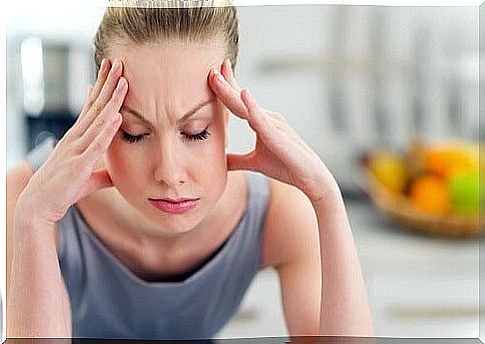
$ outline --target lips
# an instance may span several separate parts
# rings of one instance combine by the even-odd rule
[[[165,213],[172,214],[181,214],[189,211],[195,208],[198,204],[199,199],[184,198],[172,199],[168,198],[160,199],[154,199],[150,198],[149,200],[152,205],[159,210]]]
[[[173,203],[179,203],[187,201],[194,201],[198,199],[184,198],[172,199],[168,198],[164,198],[162,199],[149,199],[152,200],[157,201],[161,201]]]

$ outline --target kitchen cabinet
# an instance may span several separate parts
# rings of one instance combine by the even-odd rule
[[[379,214],[367,200],[346,200],[347,211],[350,219],[366,285],[370,307],[373,317],[376,336],[397,337],[445,337],[478,338],[479,259],[478,239],[457,240],[433,237],[408,231],[397,226]],[[249,289],[237,314],[216,337],[220,338],[274,336],[288,336],[282,311],[278,277],[274,270],[267,269],[260,272]]]

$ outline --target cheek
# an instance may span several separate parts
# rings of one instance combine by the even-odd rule
[[[210,136],[208,144],[204,145],[205,146],[205,153],[204,155],[208,161],[205,163],[213,165],[213,167],[218,169],[226,167],[225,138],[225,127],[223,121],[217,121],[213,126],[213,135]]]
[[[156,154],[160,152],[159,147],[156,147],[155,141],[151,142],[127,144],[120,137],[115,137],[112,143],[108,149],[105,156],[105,164],[115,187],[121,191],[125,190],[127,191],[138,187],[142,187],[150,170],[156,168],[157,161]],[[227,169],[225,147],[225,129],[226,131],[222,115],[220,119],[213,122],[209,131],[211,134],[206,141],[195,141],[189,143],[185,141],[179,141],[175,150],[180,159],[179,162],[179,167],[183,168],[196,180],[203,180],[209,178],[213,180],[220,180],[227,173]]]
[[[213,122],[213,127],[212,129],[215,135],[214,136],[212,142],[214,146],[217,146],[215,150],[218,152],[222,150],[223,151],[225,150],[225,146],[226,132],[227,129],[225,124],[224,117],[225,116],[221,115],[214,121]]]
[[[138,171],[138,166],[143,166],[142,160],[140,161],[140,154],[131,154],[126,145],[118,141],[119,142],[113,142],[107,151],[105,157],[106,167],[115,187],[119,189],[127,188],[138,183],[136,182],[141,180],[140,175],[140,171]]]

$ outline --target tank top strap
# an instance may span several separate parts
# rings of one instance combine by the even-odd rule
[[[112,255],[93,234],[75,207],[71,207],[59,223],[60,241],[59,263],[71,303],[73,324],[73,336],[87,338],[164,339],[181,339],[212,338],[236,312],[251,282],[261,267],[262,255],[262,239],[270,195],[269,178],[259,172],[245,171],[248,188],[248,199],[246,211],[230,237],[217,253],[199,269],[182,281],[164,282],[148,282],[137,278]],[[51,153],[57,142],[53,139],[47,139],[28,154],[26,158],[34,170],[38,169]]]
[[[264,229],[269,203],[270,193],[270,186],[268,177],[262,173],[251,171],[246,171],[249,192],[248,209],[245,211],[253,215],[247,220],[252,223],[247,225],[258,230],[254,231],[247,235],[251,237],[250,240],[257,243],[259,258],[259,268],[262,264],[262,258],[261,254],[262,250]]]
[[[269,186],[269,182],[268,177],[261,173],[252,171],[246,171],[247,176],[249,185],[249,196],[251,200],[255,198],[264,203],[267,203],[268,198],[270,193]]]

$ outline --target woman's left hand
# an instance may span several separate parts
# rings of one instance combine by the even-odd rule
[[[222,65],[220,72],[213,67],[209,76],[209,84],[215,93],[233,114],[246,121],[256,133],[256,144],[254,150],[246,154],[227,154],[228,170],[250,170],[260,172],[268,176],[296,187],[303,191],[312,202],[320,201],[325,195],[325,187],[333,178],[317,154],[304,142],[287,122],[283,115],[261,108],[252,98],[247,89],[241,90],[233,75],[229,60],[227,58]]]

